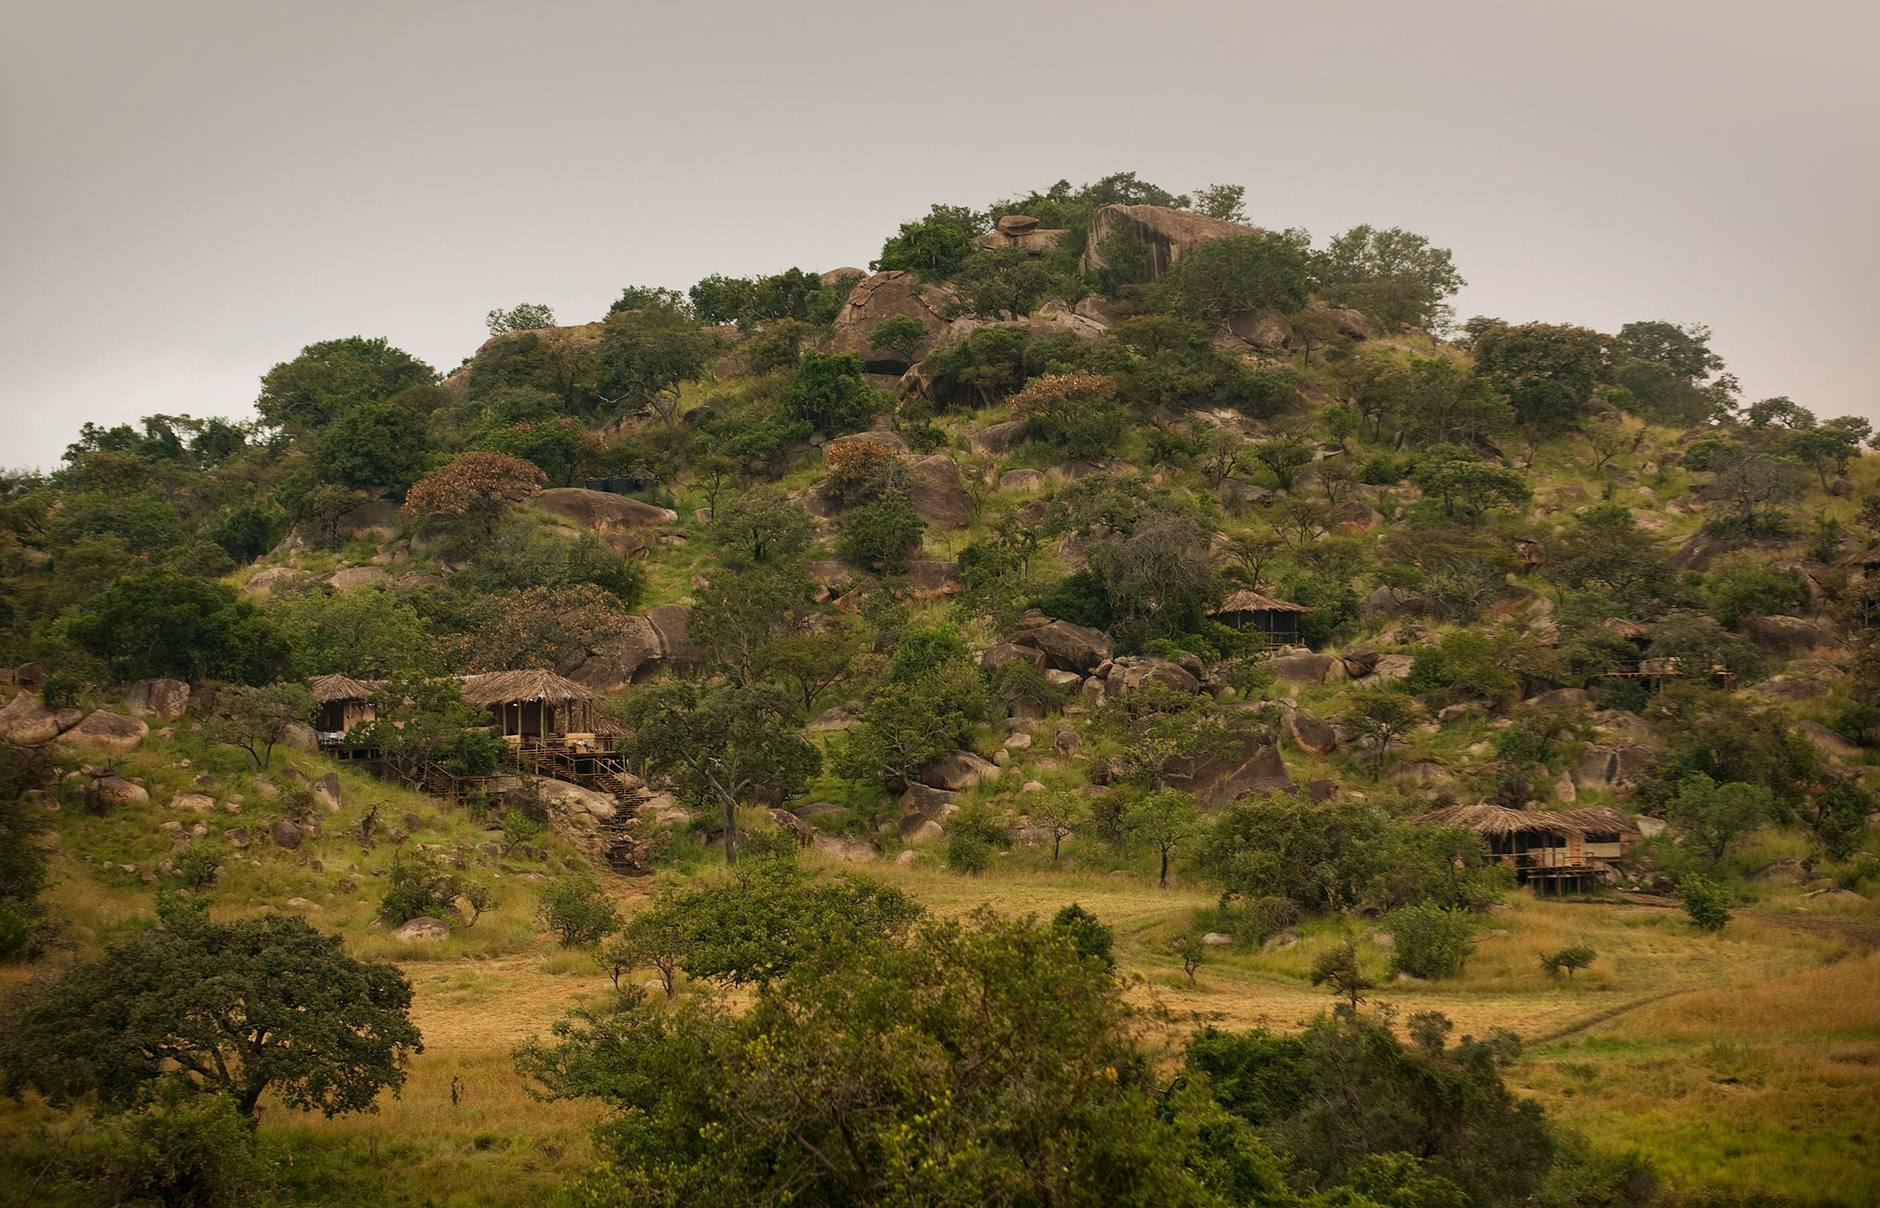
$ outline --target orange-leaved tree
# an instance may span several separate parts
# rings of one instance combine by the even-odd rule
[[[407,493],[403,511],[411,518],[439,517],[481,525],[487,533],[506,508],[538,494],[547,480],[536,465],[515,456],[491,451],[471,451],[458,456],[445,465],[424,475]]]

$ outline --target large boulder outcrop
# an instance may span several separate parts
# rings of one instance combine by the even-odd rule
[[[102,814],[113,808],[138,806],[147,803],[150,796],[145,788],[113,773],[107,773],[94,779],[84,787],[83,794],[86,807],[91,813]]]
[[[1294,710],[1286,718],[1284,724],[1287,735],[1302,752],[1318,756],[1329,755],[1338,745],[1338,736],[1333,726],[1314,715],[1301,710]]]
[[[79,723],[84,715],[80,710],[68,708],[54,710],[43,707],[38,699],[27,693],[20,693],[0,710],[0,738],[19,746],[39,746],[49,742]]]
[[[605,536],[623,534],[645,527],[671,523],[677,520],[677,513],[627,496],[582,488],[563,487],[544,490],[531,503],[570,524]]]
[[[1032,647],[1043,652],[1048,668],[1087,674],[1111,655],[1110,637],[1102,631],[1060,620],[1049,620],[1033,609],[1028,612],[1019,629],[1007,639],[1008,643]]]
[[[920,779],[927,787],[954,792],[959,791],[998,779],[1002,770],[996,765],[972,752],[956,751],[939,758],[923,772]]]
[[[666,642],[648,616],[635,615],[623,619],[623,633],[605,643],[568,676],[572,679],[600,692],[610,692],[649,676],[667,656]]]
[[[1427,601],[1422,594],[1411,589],[1391,586],[1381,586],[1365,596],[1360,605],[1361,614],[1367,619],[1381,617],[1394,619],[1409,616],[1421,616],[1427,612]]]
[[[1128,694],[1150,684],[1188,693],[1200,691],[1200,680],[1190,671],[1167,659],[1151,656],[1126,656],[1113,661],[1104,682],[1106,695]]]
[[[978,456],[997,457],[1008,454],[1019,438],[1026,421],[1012,420],[993,424],[968,434],[967,439],[969,450]]]
[[[181,717],[186,710],[191,693],[190,686],[182,680],[166,678],[135,681],[126,691],[125,706],[131,713],[155,718],[166,721]]]
[[[683,605],[669,604],[649,609],[646,616],[662,642],[664,657],[670,667],[684,667],[701,665],[709,661],[710,653],[705,647],[692,643],[688,635],[689,608]]]
[[[1827,625],[1785,615],[1751,615],[1741,618],[1740,627],[1745,637],[1762,651],[1789,657],[1803,656],[1818,651],[1831,652],[1845,647],[1843,639]]]
[[[1345,666],[1342,660],[1329,655],[1308,653],[1277,656],[1267,661],[1265,666],[1271,670],[1277,680],[1306,684],[1324,684],[1345,679]]]
[[[1664,749],[1634,744],[1616,745],[1589,745],[1585,747],[1572,771],[1573,782],[1579,790],[1608,788],[1621,797],[1630,795],[1666,757],[1667,753]]]
[[[1202,757],[1177,762],[1165,777],[1165,785],[1191,793],[1203,807],[1223,807],[1248,794],[1273,794],[1293,791],[1296,787],[1288,775],[1279,752],[1260,731],[1247,730],[1234,733],[1222,751]]]
[[[1291,324],[1282,312],[1269,308],[1260,308],[1235,312],[1230,315],[1223,326],[1226,334],[1257,349],[1278,349],[1288,346],[1292,335]]]
[[[929,523],[953,529],[966,529],[971,523],[970,502],[956,462],[946,454],[936,453],[911,463],[907,468],[907,491],[909,504],[917,514]]]
[[[1113,237],[1133,235],[1147,245],[1150,280],[1161,281],[1171,267],[1201,244],[1217,238],[1252,235],[1254,227],[1154,205],[1108,205],[1099,210],[1090,223],[1080,264],[1083,273],[1094,274],[1106,266],[1101,248]]]
[[[972,241],[975,246],[988,249],[1016,248],[1034,255],[1041,255],[1055,247],[1067,232],[1063,229],[1044,229],[1037,218],[1020,214],[1009,214],[1000,218],[992,231],[976,236]]]
[[[149,726],[142,719],[122,714],[100,710],[92,713],[61,736],[64,741],[121,754],[135,750],[149,732]]]
[[[833,322],[832,334],[824,349],[832,354],[851,353],[861,359],[867,372],[901,374],[933,348],[948,324],[944,314],[951,297],[950,291],[936,284],[920,282],[904,270],[890,270],[867,276],[855,284]],[[909,358],[871,346],[870,337],[881,323],[894,316],[907,316],[921,323],[928,335]]]

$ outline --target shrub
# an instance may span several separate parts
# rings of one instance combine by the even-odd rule
[[[1123,412],[1115,400],[1115,382],[1108,376],[1081,371],[1038,378],[1010,399],[1014,413],[1025,422],[1025,435],[1048,442],[1072,457],[1099,457],[1108,453],[1121,439],[1125,428]]]
[[[551,930],[558,932],[561,944],[568,947],[592,944],[618,930],[620,921],[617,909],[595,878],[586,874],[569,874],[555,882],[541,894],[539,912],[544,924]]]
[[[951,870],[976,876],[989,868],[992,856],[992,846],[982,836],[966,831],[955,831],[949,836],[945,854],[946,865]]]
[[[1391,968],[1392,975],[1402,973],[1421,978],[1441,978],[1459,976],[1473,950],[1472,936],[1476,925],[1474,918],[1464,911],[1419,904],[1402,908],[1385,917],[1395,940]]]
[[[1678,897],[1691,921],[1702,930],[1712,933],[1720,932],[1733,918],[1728,907],[1733,897],[1724,886],[1701,875],[1691,875],[1684,878],[1678,888]]]
[[[180,1078],[165,1085],[154,1104],[105,1124],[84,1154],[95,1182],[112,1193],[111,1203],[211,1206],[251,1204],[265,1197],[274,1180],[274,1165],[258,1151],[256,1137],[248,1121],[225,1096],[198,1093]]]
[[[1068,939],[1082,958],[1099,960],[1106,969],[1114,970],[1114,929],[1100,922],[1096,916],[1075,903],[1062,908],[1053,918],[1052,927]]]
[[[919,547],[925,523],[907,503],[899,500],[886,500],[863,507],[848,515],[837,544],[840,557],[856,565],[877,568],[888,573],[904,572],[909,555]]]
[[[1557,978],[1564,970],[1570,978],[1576,970],[1590,967],[1597,955],[1593,948],[1582,945],[1570,945],[1552,952],[1542,952],[1539,957],[1541,966],[1549,975]]]
[[[424,854],[395,860],[388,877],[388,889],[381,903],[380,914],[388,926],[396,927],[412,919],[422,917],[442,917],[453,908],[457,898],[463,891],[463,881],[457,874]]]

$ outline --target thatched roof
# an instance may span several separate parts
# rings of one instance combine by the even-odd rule
[[[1449,806],[1420,816],[1413,821],[1422,825],[1464,827],[1484,835],[1506,836],[1523,833],[1548,833],[1581,834],[1586,830],[1567,813],[1518,810],[1486,802],[1475,804]]]
[[[353,700],[365,701],[382,685],[382,681],[363,681],[339,674],[328,674],[313,677],[309,682],[311,693],[316,703],[323,704]]]
[[[1597,805],[1562,812],[1560,816],[1568,817],[1585,832],[1614,832],[1642,836],[1642,832],[1634,820],[1610,805]]]
[[[462,692],[467,701],[480,707],[523,701],[540,701],[553,705],[592,700],[594,695],[583,685],[547,671],[527,670],[489,673],[464,676]]]
[[[1299,613],[1312,612],[1311,608],[1243,589],[1230,594],[1211,615],[1218,615],[1242,612],[1269,611]]]
[[[1649,634],[1649,627],[1630,620],[1614,617],[1606,619],[1603,623],[1604,627],[1621,638],[1635,640],[1645,637]]]
[[[1837,560],[1833,565],[1837,567],[1850,568],[1869,568],[1880,567],[1880,545],[1876,547],[1859,552]]]

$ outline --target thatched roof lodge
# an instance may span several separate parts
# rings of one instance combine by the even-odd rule
[[[486,673],[461,677],[463,695],[468,702],[489,711],[503,736],[537,740],[576,734],[592,735],[595,731],[594,696],[585,686],[550,672],[537,670]]]
[[[375,681],[363,681],[340,674],[314,676],[309,682],[309,689],[318,707],[315,729],[322,735],[342,736],[354,726],[373,720],[375,713],[370,701],[372,695],[383,683]]]
[[[1621,860],[1642,837],[1639,827],[1619,810],[1603,805],[1563,811],[1519,810],[1487,802],[1469,805],[1454,805],[1426,813],[1414,820],[1419,825],[1465,827],[1484,837],[1494,855],[1514,870],[1521,881],[1540,880],[1552,884],[1613,879],[1611,861]]]
[[[1297,636],[1298,615],[1311,612],[1311,608],[1244,589],[1230,594],[1210,615],[1219,622],[1238,628],[1253,627],[1273,638],[1289,640]]]
[[[1864,579],[1880,568],[1880,545],[1840,559],[1833,563],[1833,567],[1852,572],[1858,572],[1857,578]]]

